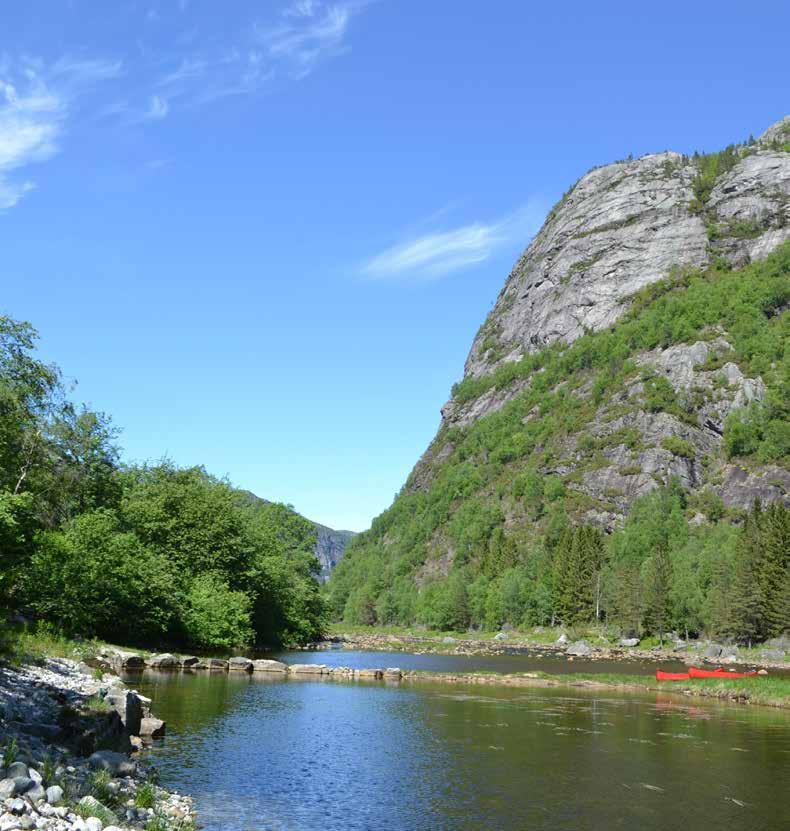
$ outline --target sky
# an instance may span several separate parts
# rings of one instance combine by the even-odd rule
[[[439,426],[440,409],[462,372],[468,348],[513,265],[558,197],[587,169],[633,152],[714,150],[762,131],[790,111],[787,47],[790,5],[765,1],[757,12],[742,3],[472,2],[457,0],[284,0],[280,2],[167,0],[161,2],[4,0],[0,11],[0,313],[29,321],[40,331],[39,355],[60,365],[76,399],[113,416],[128,463],[168,458],[181,465],[203,464],[209,472],[335,528],[362,530],[390,503]]]

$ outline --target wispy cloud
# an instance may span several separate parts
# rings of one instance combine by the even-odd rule
[[[159,120],[166,117],[170,109],[169,104],[167,99],[160,95],[153,95],[150,100],[148,108],[145,113],[145,118],[148,120]]]
[[[427,279],[437,278],[486,261],[500,248],[515,242],[525,245],[539,227],[544,211],[543,205],[536,200],[506,216],[491,222],[476,222],[455,228],[422,235],[403,242],[386,249],[363,264],[360,273],[371,279],[388,279],[409,276]]]
[[[118,76],[122,70],[120,62],[94,61],[64,57],[49,66],[38,60],[27,58],[12,67],[7,58],[0,68],[0,210],[11,208],[27,193],[35,187],[35,183],[19,172],[29,165],[46,161],[59,152],[59,141],[71,109],[80,94],[92,84]]]
[[[298,0],[284,9],[281,21],[274,26],[256,26],[257,37],[268,58],[285,75],[295,80],[304,79],[325,59],[342,54],[349,49],[346,40],[351,20],[367,4],[362,2],[348,2],[328,4],[319,0]]]

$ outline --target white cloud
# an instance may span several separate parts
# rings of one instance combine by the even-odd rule
[[[361,268],[361,274],[372,279],[387,279],[410,275],[425,278],[435,278],[487,261],[501,246],[517,242],[524,246],[539,227],[544,213],[543,205],[536,202],[530,202],[519,210],[502,218],[489,223],[477,222],[449,230],[426,234],[393,246],[368,260]]]
[[[364,3],[350,2],[328,5],[318,0],[298,0],[283,11],[283,21],[272,27],[256,27],[257,36],[269,59],[286,75],[295,80],[300,80],[310,74],[318,64],[327,58],[339,55],[348,50],[345,42],[352,17],[363,8]]]
[[[148,109],[145,114],[145,119],[150,120],[160,120],[166,117],[169,111],[169,104],[166,98],[159,95],[153,95],[150,100]]]
[[[22,168],[48,160],[59,151],[59,143],[70,109],[77,97],[90,85],[118,76],[121,70],[120,62],[81,60],[65,57],[53,64],[45,65],[42,61],[27,58],[12,69],[7,60],[0,69],[0,210],[13,207],[23,196],[34,188],[36,184],[18,173]]]

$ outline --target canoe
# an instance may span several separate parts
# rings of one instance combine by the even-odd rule
[[[690,676],[689,672],[681,673],[675,673],[658,670],[656,672],[656,681],[676,681],[689,680]]]
[[[757,671],[743,672],[732,672],[719,667],[714,670],[706,670],[693,667],[689,667],[689,675],[691,678],[724,679],[732,679],[752,677],[757,675]]]

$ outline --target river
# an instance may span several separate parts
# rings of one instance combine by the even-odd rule
[[[168,722],[168,735],[151,750],[165,786],[194,795],[200,823],[210,831],[311,831],[317,829],[473,830],[482,829],[671,829],[685,827],[720,827],[769,830],[790,828],[790,714],[782,710],[684,700],[664,694],[624,695],[601,691],[464,686],[422,683],[418,685],[267,678],[242,674],[147,672],[126,679],[154,701],[154,711]],[[385,661],[371,660],[371,653],[287,654],[290,661],[447,670],[446,657],[383,653]],[[473,669],[492,659],[474,659]]]

